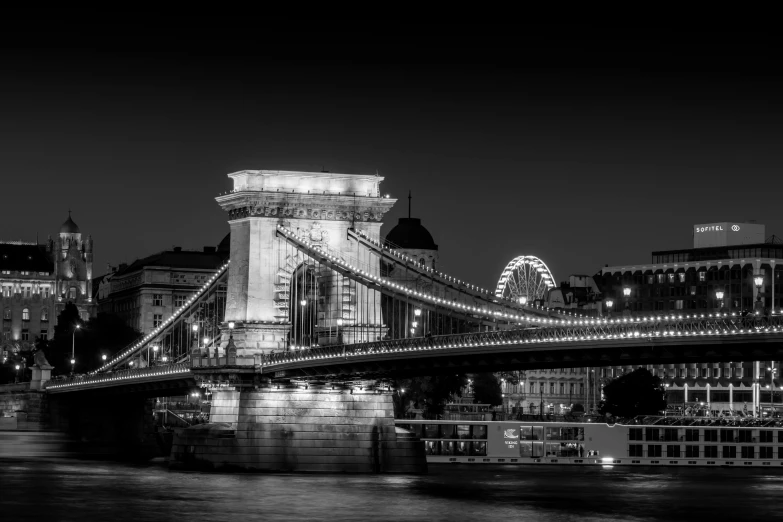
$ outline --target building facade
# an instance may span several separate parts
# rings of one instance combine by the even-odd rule
[[[56,319],[67,303],[72,303],[78,308],[80,317],[85,321],[97,315],[97,306],[92,297],[92,277],[93,243],[90,236],[83,239],[79,228],[69,215],[55,240],[49,238],[45,244],[19,241],[0,242],[0,309],[2,313],[2,335],[3,351],[15,352],[31,349],[37,339],[47,339],[53,336]]]
[[[146,335],[159,326],[179,308],[183,306],[189,297],[196,293],[228,258],[229,236],[216,247],[205,246],[201,251],[184,250],[178,247],[137,260],[129,265],[122,264],[102,278],[97,292],[99,311],[118,315],[128,325]]]
[[[693,225],[693,248],[652,252],[650,264],[607,266],[599,272],[604,299],[602,313],[609,315],[659,315],[777,313],[781,312],[781,275],[783,271],[783,244],[773,236],[765,241],[765,226],[758,223],[722,223]],[[783,395],[779,387],[781,382],[774,378],[780,367],[780,361],[757,361],[751,362],[698,363],[650,366],[651,370],[665,381],[668,403],[717,412],[731,410],[749,411],[750,415],[771,407],[770,401],[775,395],[776,408],[780,409]]]

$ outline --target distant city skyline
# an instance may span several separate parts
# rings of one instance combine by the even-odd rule
[[[78,25],[63,29],[54,18],[19,25],[2,39],[5,68],[0,72],[4,187],[15,196],[4,198],[2,240],[32,240],[55,234],[70,208],[82,231],[96,239],[95,271],[178,245],[190,250],[217,244],[228,231],[227,218],[213,198],[232,187],[226,174],[243,168],[378,173],[386,178],[381,190],[400,200],[384,220],[383,235],[407,214],[407,193],[413,191],[412,216],[420,218],[439,246],[442,270],[492,289],[506,263],[516,255],[533,254],[546,261],[558,283],[573,273],[593,275],[603,266],[648,262],[651,251],[690,247],[693,224],[753,220],[766,225],[767,235],[783,233],[783,219],[776,205],[783,160],[778,150],[781,137],[780,73],[770,66],[776,52],[767,33],[728,34],[642,27],[592,29],[563,26],[448,26],[310,22],[275,19],[260,38],[244,20],[163,20],[139,41],[132,19],[99,28]],[[193,30],[210,24],[209,32]]]

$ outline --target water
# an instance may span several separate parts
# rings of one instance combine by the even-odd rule
[[[429,520],[539,520],[546,521],[583,520],[705,520],[709,518],[745,520],[778,519],[778,503],[783,493],[783,470],[740,469],[616,468],[609,470],[596,467],[520,466],[516,467],[447,465],[432,466],[427,476],[262,474],[220,474],[172,472],[159,462],[143,465],[72,460],[0,461],[0,517],[5,521],[45,520],[50,521],[144,521],[339,520],[344,521]]]

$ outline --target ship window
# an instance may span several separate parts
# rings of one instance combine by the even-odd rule
[[[710,430],[704,430],[704,441],[707,442],[717,442],[718,440],[718,430],[712,429]]]
[[[768,446],[763,446],[759,448],[759,458],[765,459],[769,459],[773,458],[773,448]]]
[[[736,458],[736,447],[734,446],[723,446],[722,449],[722,457],[725,458]]]
[[[741,458],[746,459],[750,459],[755,458],[755,448],[752,446],[742,446],[741,449]]]
[[[473,439],[479,439],[483,440],[487,439],[487,425],[473,425]]]
[[[648,457],[660,457],[661,455],[661,449],[662,449],[661,445],[649,445],[647,446],[648,450]]]
[[[633,444],[629,445],[629,451],[628,456],[631,457],[643,457],[643,445],[639,444]]]
[[[471,427],[470,425],[458,425],[456,426],[457,434],[457,438],[460,439],[470,439],[471,437],[470,431]]]
[[[688,441],[698,441],[699,439],[699,430],[697,429],[686,429],[685,432],[685,440]]]
[[[630,428],[629,431],[629,440],[639,441],[643,440],[643,436],[642,429],[640,428]]]
[[[686,446],[685,447],[685,454],[686,458],[698,458],[699,456],[699,447],[697,446],[692,445],[688,445]]]
[[[772,433],[774,433],[770,430],[760,430],[759,434],[760,436],[760,442],[763,443],[772,443]]]
[[[678,445],[667,445],[667,457],[670,458],[679,458],[680,456],[680,446]]]
[[[704,446],[704,457],[707,458],[718,458],[718,447],[716,446]]]

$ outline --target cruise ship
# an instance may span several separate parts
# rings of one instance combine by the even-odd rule
[[[397,427],[408,430],[423,440],[429,464],[443,463],[498,464],[637,466],[756,466],[760,467],[783,466],[783,421],[779,419],[648,416],[608,423],[604,418],[587,416],[546,420],[524,416],[518,421],[447,420],[396,420]]]

